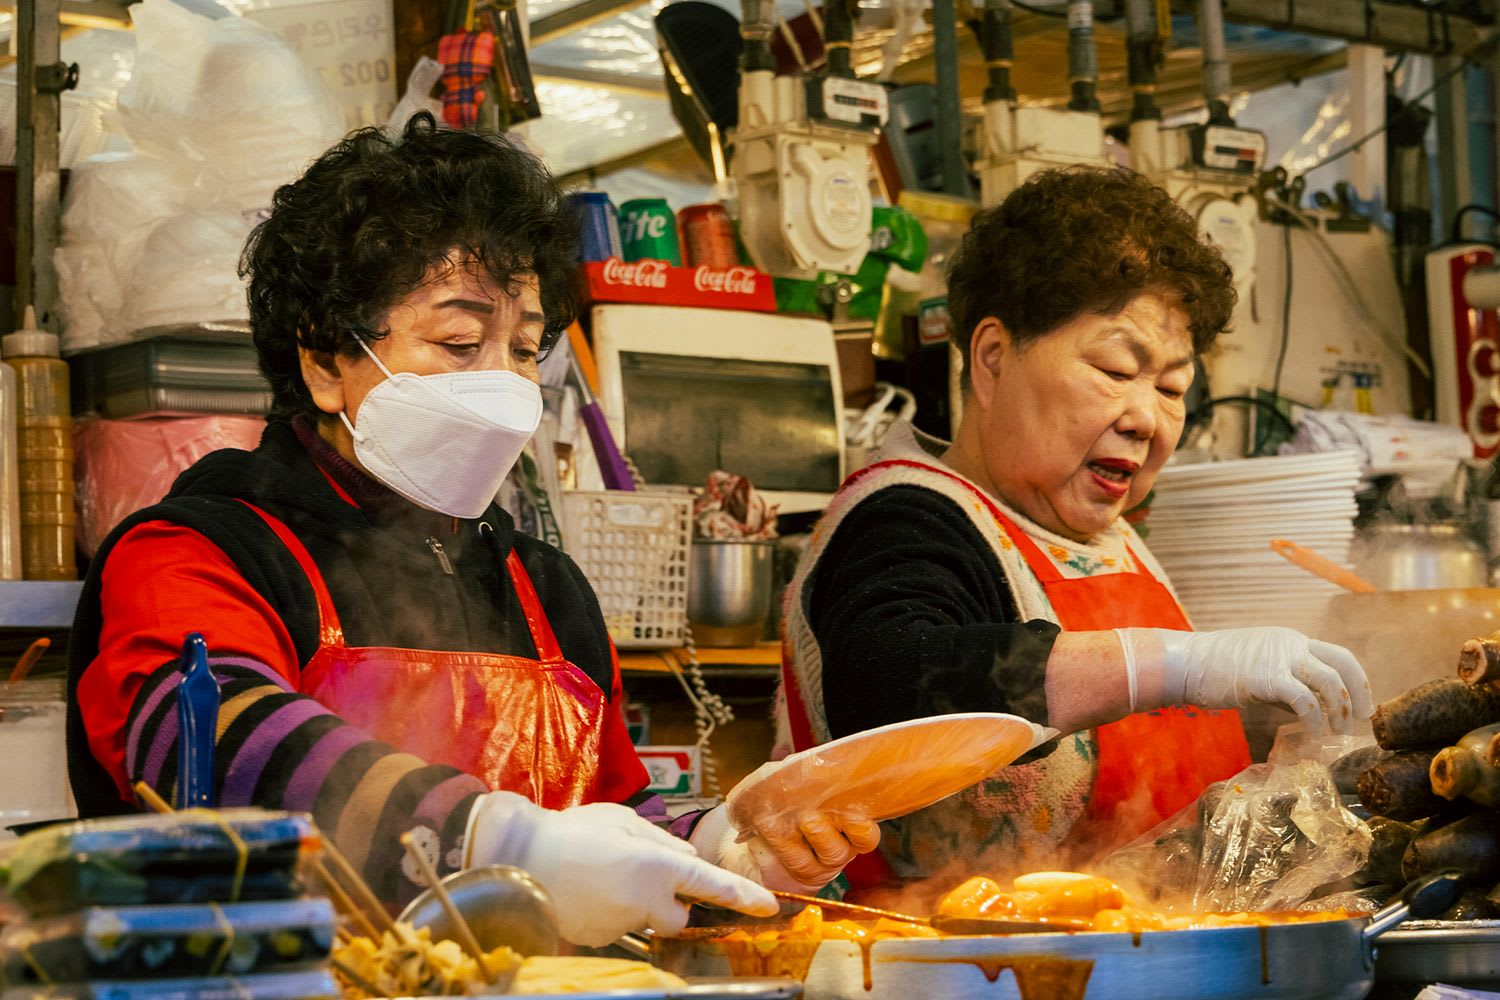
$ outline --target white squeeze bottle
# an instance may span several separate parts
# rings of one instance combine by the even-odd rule
[[[0,355],[15,374],[18,404],[15,411],[19,491],[22,576],[28,580],[73,580],[77,578],[74,545],[75,523],[73,461],[71,434],[71,405],[68,364],[61,359],[58,335],[37,328],[33,307],[27,306],[24,328],[0,338]]]

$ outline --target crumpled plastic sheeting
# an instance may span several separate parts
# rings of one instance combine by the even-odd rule
[[[258,443],[266,422],[257,417],[223,415],[195,417],[169,417],[128,420],[91,419],[79,421],[73,428],[78,539],[84,554],[91,557],[111,530],[133,512],[161,501],[178,475],[208,452],[224,448],[253,449]]]
[[[81,165],[73,174],[64,206],[60,246],[55,258],[61,282],[64,349],[70,352],[120,341],[146,326],[240,319],[247,315],[243,286],[236,273],[240,252],[253,226],[269,208],[274,188],[290,181],[343,133],[336,105],[315,73],[270,29],[240,18],[211,19],[190,12],[167,0],[146,0],[131,7],[136,39],[135,69],[107,120],[112,131],[130,143],[131,154]]]
[[[1169,912],[1208,911],[1226,912],[1291,910],[1308,901],[1321,887],[1352,875],[1365,863],[1372,840],[1368,826],[1343,807],[1329,764],[1372,740],[1368,737],[1309,737],[1296,725],[1283,727],[1267,763],[1255,765],[1206,789],[1198,800],[1104,861],[1103,873],[1147,893],[1154,904]]]

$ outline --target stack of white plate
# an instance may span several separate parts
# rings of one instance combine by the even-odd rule
[[[1339,588],[1289,563],[1270,548],[1271,539],[1286,538],[1346,567],[1357,508],[1354,495],[1360,477],[1362,457],[1356,450],[1166,467],[1158,477],[1148,522],[1148,546],[1164,568],[1195,627],[1200,630],[1273,624],[1312,630],[1322,618],[1328,600]]]

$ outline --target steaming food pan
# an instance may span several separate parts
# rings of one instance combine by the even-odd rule
[[[724,944],[701,936],[659,939],[652,944],[658,964],[681,975],[776,974],[805,975],[804,1000],[910,1000],[914,997],[942,997],[946,1000],[1164,1000],[1358,1000],[1368,995],[1374,982],[1375,940],[1410,916],[1433,917],[1455,901],[1462,881],[1456,872],[1440,872],[1413,883],[1398,900],[1369,917],[1289,924],[1130,933],[1054,933],[975,937],[885,939],[863,943],[835,940],[781,943],[762,955],[758,968],[748,968],[741,957],[733,970]]]

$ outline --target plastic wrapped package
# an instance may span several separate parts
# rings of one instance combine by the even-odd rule
[[[305,899],[296,901],[102,908],[88,908],[60,917],[8,927],[0,937],[0,975],[13,984],[39,984],[85,980],[238,975],[282,971],[320,962],[329,955],[335,930],[335,915],[327,900]]]
[[[1296,725],[1283,727],[1267,763],[1255,765],[1206,789],[1197,801],[1109,857],[1102,864],[1103,873],[1142,892],[1156,906],[1169,912],[1202,911],[1236,912],[1295,909],[1314,898],[1325,887],[1352,876],[1365,865],[1372,841],[1369,827],[1345,808],[1329,765],[1370,742],[1369,737],[1309,737]]]
[[[321,848],[321,839],[309,815],[247,808],[215,811],[192,810],[169,814],[130,816],[53,826],[29,834],[0,851],[0,886],[10,901],[36,919],[85,907],[294,899],[304,889],[298,873],[303,861]]]
[[[178,475],[207,453],[224,448],[254,449],[266,424],[261,418],[238,416],[203,416],[199,417],[165,417],[128,420],[83,420],[74,426],[75,469],[79,543],[85,555],[92,556],[109,532],[129,514],[160,501]]]
[[[134,70],[105,126],[132,145],[132,155],[104,166],[84,165],[82,191],[76,178],[66,200],[57,265],[61,274],[65,348],[70,352],[123,340],[142,327],[243,318],[246,313],[243,285],[236,274],[240,251],[254,224],[269,210],[275,188],[291,181],[344,132],[335,102],[315,72],[270,29],[244,18],[213,19],[189,12],[168,0],[145,0],[130,7],[136,44]]]
[[[100,980],[37,986],[17,986],[0,991],[0,1000],[337,1000],[341,995],[328,969],[307,969],[298,971],[238,977],[226,976],[187,979],[125,980]]]

